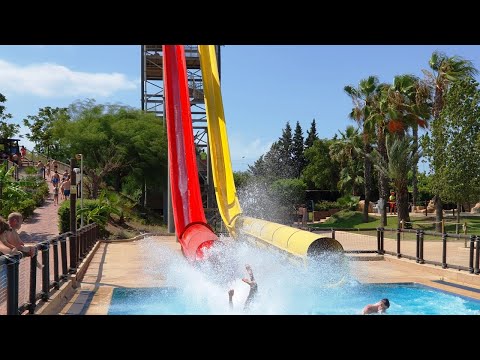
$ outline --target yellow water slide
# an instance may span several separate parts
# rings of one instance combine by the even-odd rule
[[[207,116],[209,151],[211,159],[216,198],[221,216],[231,236],[237,238],[242,235],[255,242],[259,245],[285,251],[303,263],[308,256],[320,254],[325,251],[343,251],[341,244],[336,240],[296,228],[259,219],[243,216],[236,192],[231,163],[223,104],[222,100],[215,47],[211,45],[199,45],[199,50]]]

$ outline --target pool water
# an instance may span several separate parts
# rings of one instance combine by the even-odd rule
[[[264,289],[259,284],[259,293],[256,301],[250,310],[249,314],[266,314],[329,315],[349,315],[360,314],[365,304],[372,304],[383,298],[389,298],[390,306],[386,314],[395,315],[480,315],[480,301],[446,292],[430,287],[414,283],[388,284],[360,284],[354,280],[341,286],[332,288],[318,287],[301,287],[285,292],[281,296],[268,288]],[[108,314],[113,315],[215,314],[244,314],[243,305],[246,295],[245,291],[234,294],[234,309],[229,309],[227,291],[199,291],[196,286],[179,289],[174,287],[152,288],[115,288],[113,294]]]

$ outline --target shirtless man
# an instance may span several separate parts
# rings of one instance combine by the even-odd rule
[[[64,200],[69,199],[71,186],[70,176],[67,176],[67,177],[62,183],[60,187],[63,193],[63,198]]]
[[[369,304],[365,306],[362,312],[363,315],[374,314],[372,313],[377,313],[382,314],[380,313],[385,313],[386,311],[390,306],[389,299],[385,298],[374,304]]]
[[[10,225],[11,231],[7,232],[7,241],[26,256],[34,256],[36,249],[34,246],[25,246],[24,242],[20,238],[17,232],[20,229],[23,222],[23,215],[17,212],[9,213],[8,220],[8,224]]]

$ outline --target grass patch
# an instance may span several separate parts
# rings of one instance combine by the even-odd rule
[[[378,217],[369,216],[369,221],[366,223],[363,222],[363,213],[356,211],[343,210],[338,212],[331,216],[328,220],[323,223],[319,223],[309,226],[312,228],[324,229],[322,228],[356,228],[360,229],[365,228],[376,228],[380,226],[380,218]],[[397,228],[397,217],[388,217],[387,220],[388,227]]]

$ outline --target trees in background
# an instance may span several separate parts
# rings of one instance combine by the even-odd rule
[[[432,124],[431,131],[424,139],[426,152],[431,163],[435,163],[435,172],[432,178],[432,189],[443,200],[456,203],[458,208],[457,217],[458,223],[461,203],[475,201],[480,197],[480,189],[478,185],[480,181],[480,170],[478,163],[480,156],[480,92],[478,82],[471,78],[454,81],[442,99],[442,111]]]
[[[9,123],[9,119],[11,119],[12,115],[6,112],[6,107],[2,104],[7,101],[6,97],[0,93],[0,138],[12,138],[19,133],[20,126],[17,124]]]
[[[57,108],[46,107],[44,108],[40,108],[36,115],[30,115],[23,119],[23,124],[31,131],[24,136],[34,143],[34,151],[45,154],[49,158],[62,159],[64,162],[69,155],[63,152],[59,144],[60,139],[53,134],[53,126],[55,122],[68,122],[70,118],[67,108]]]
[[[441,122],[440,116],[444,106],[446,94],[451,84],[459,80],[471,78],[478,73],[472,62],[457,56],[448,57],[446,54],[435,51],[432,55],[429,61],[430,71],[424,69],[425,79],[433,94],[432,117],[432,128],[437,122]],[[444,155],[439,152],[434,152],[431,157],[430,167],[434,175],[439,173],[444,162]],[[442,202],[440,194],[436,193],[435,199],[436,211],[436,231],[441,232],[441,223],[443,219]],[[438,135],[438,141],[443,142],[442,136]]]

